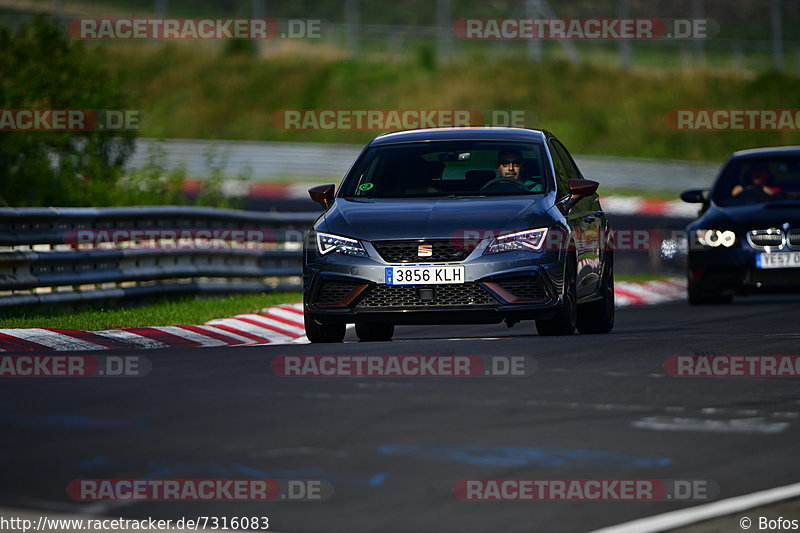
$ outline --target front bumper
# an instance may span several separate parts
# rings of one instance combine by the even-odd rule
[[[697,289],[705,291],[732,294],[800,292],[800,268],[756,269],[756,255],[763,252],[744,247],[731,249],[719,249],[690,251],[688,255],[688,281]]]
[[[550,318],[558,307],[562,305],[564,261],[564,254],[556,252],[505,252],[485,255],[474,253],[465,261],[449,263],[427,262],[418,264],[424,266],[458,265],[464,267],[465,283],[429,285],[386,285],[385,280],[386,266],[413,266],[407,263],[393,264],[372,258],[332,255],[321,260],[317,255],[304,265],[304,310],[319,323],[350,323],[360,320],[406,324],[498,323],[506,319],[517,320]]]

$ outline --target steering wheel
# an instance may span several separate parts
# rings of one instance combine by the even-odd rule
[[[522,190],[529,193],[529,190],[523,183],[516,179],[512,178],[506,178],[502,177],[493,179],[482,186],[479,191],[482,192],[486,192],[487,190],[501,186],[499,192],[501,192],[505,189],[501,185],[512,185],[516,189]]]
[[[751,185],[747,185],[737,197],[754,199],[757,198],[768,198],[772,196],[765,192],[762,187]]]

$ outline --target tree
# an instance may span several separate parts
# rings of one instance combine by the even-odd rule
[[[134,131],[0,131],[0,196],[9,206],[88,206],[109,204],[109,197],[113,197],[123,164],[133,151]],[[78,110],[126,110],[129,99],[118,80],[109,73],[104,56],[98,49],[88,49],[82,42],[70,40],[51,18],[41,16],[13,32],[0,28],[0,112],[23,109]]]

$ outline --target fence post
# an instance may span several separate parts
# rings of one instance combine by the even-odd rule
[[[567,39],[559,41],[566,55],[568,61],[574,64],[580,64],[580,56],[574,42]],[[558,18],[556,14],[552,9],[546,0],[536,0],[534,6],[538,11],[537,15],[543,18],[554,19]]]
[[[694,21],[705,18],[704,0],[692,0],[692,28],[695,28]],[[693,36],[696,61],[701,64],[705,63],[705,39]]]
[[[781,70],[783,67],[783,53],[782,30],[782,15],[781,0],[771,0],[771,15],[772,37],[772,45],[773,67],[777,70]]]
[[[619,45],[620,64],[623,69],[627,69],[631,67],[632,59],[631,42],[626,39],[621,39],[618,41]],[[622,19],[626,19],[630,17],[630,4],[629,0],[617,0],[617,18]]]
[[[359,49],[359,37],[357,34],[359,22],[359,9],[358,0],[345,0],[345,20],[346,42],[347,51],[350,56],[354,56],[358,55]]]
[[[261,19],[266,18],[267,0],[252,0],[252,19]],[[255,55],[258,56],[262,50],[264,43],[258,39],[252,39],[253,49]],[[279,39],[279,35],[274,37]]]
[[[526,55],[528,63],[540,63],[542,60],[542,44],[541,39],[538,38],[528,39],[526,46]],[[538,0],[526,0],[525,5],[525,18],[530,19],[536,18],[537,13],[541,11],[538,5]]]
[[[452,27],[451,4],[451,0],[437,0],[436,5],[437,44],[438,51],[437,55],[441,61],[447,61],[451,59],[452,53]]]

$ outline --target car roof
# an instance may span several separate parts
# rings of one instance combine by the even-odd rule
[[[800,146],[776,146],[774,147],[766,147],[740,150],[733,153],[731,157],[733,158],[757,156],[775,156],[796,155],[800,155]]]
[[[546,130],[537,130],[520,128],[498,127],[453,127],[451,128],[433,128],[410,130],[382,134],[372,141],[368,146],[377,146],[416,142],[464,140],[515,141],[533,141],[544,142],[549,134]]]

